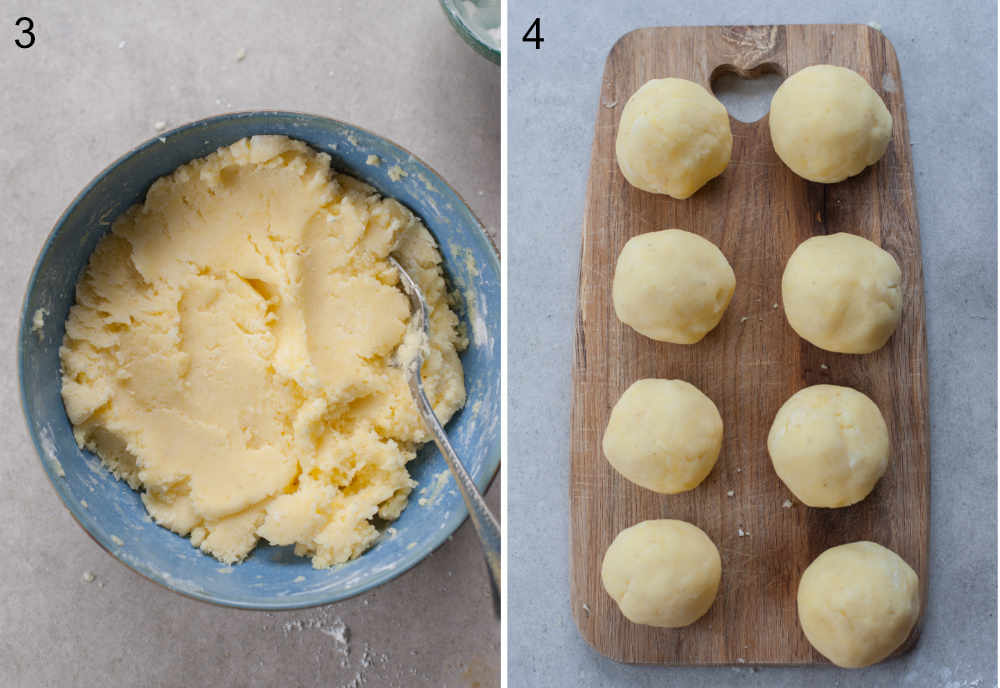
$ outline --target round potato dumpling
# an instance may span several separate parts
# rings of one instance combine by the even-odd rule
[[[643,191],[668,195],[678,199],[687,199],[707,182],[724,171],[730,159],[733,141],[727,111],[720,101],[699,84],[679,78],[665,78],[648,81],[631,96],[623,108],[616,139],[616,155],[619,167],[629,183]]]
[[[902,301],[901,270],[892,255],[862,237],[844,233],[809,238],[798,246],[787,262],[782,278],[781,286],[784,309],[789,324],[798,335],[821,349],[838,353],[863,354],[877,351],[888,341],[900,322]]]
[[[603,439],[603,451],[610,464],[628,480],[642,487],[664,494],[673,494],[693,489],[705,479],[716,463],[721,447],[723,435],[723,421],[715,404],[695,386],[682,380],[644,379],[635,382],[625,391],[612,410]]]
[[[603,559],[601,577],[605,590],[615,600],[623,614],[634,623],[660,627],[675,628],[689,625],[704,615],[714,602],[721,578],[721,560],[717,547],[701,529],[685,521],[664,519],[645,521],[621,531],[609,547]]]
[[[774,149],[783,162],[796,174],[810,181],[826,183],[838,182],[857,174],[880,159],[887,149],[892,129],[892,118],[882,99],[860,75],[850,69],[828,65],[816,65],[801,70],[784,81],[774,94],[770,108],[769,126]]]
[[[868,396],[851,388],[831,385],[814,385],[801,390],[788,399],[779,410],[769,431],[767,446],[774,468],[779,477],[801,502],[812,507],[844,507],[863,500],[872,490],[887,468],[889,456],[889,439],[887,426],[879,409]]]
[[[906,562],[891,550],[872,542],[860,541],[831,548],[825,551],[808,566],[799,582],[797,600],[799,622],[807,638],[813,647],[836,665],[847,668],[865,667],[885,659],[905,641],[915,625],[920,613],[919,577]]]
[[[699,341],[718,324],[730,302],[735,288],[735,275],[726,258],[715,244],[695,234],[678,229],[668,229],[638,235],[630,239],[623,248],[617,260],[612,288],[612,297],[616,314],[620,320],[641,334],[656,340],[680,344],[691,344]]]

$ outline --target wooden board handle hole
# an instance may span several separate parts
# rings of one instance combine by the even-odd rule
[[[748,70],[742,69],[730,64],[721,65],[713,70],[710,81],[713,93],[725,106],[732,118],[745,123],[753,123],[764,117],[768,112],[772,96],[784,79],[783,72],[778,64],[765,63]]]

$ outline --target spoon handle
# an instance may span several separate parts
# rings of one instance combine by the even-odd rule
[[[418,348],[415,356],[404,363],[409,388],[418,410],[455,479],[481,543],[487,564],[496,616],[500,616],[501,563],[501,537],[500,528],[496,519],[489,510],[477,488],[454,451],[424,392],[421,373],[422,355]],[[389,256],[388,261],[397,271],[404,291],[409,298],[418,329],[427,337],[428,310],[426,300],[420,287],[394,257]]]
[[[424,392],[420,374],[407,376],[410,389],[424,420],[432,434],[435,443],[444,457],[455,479],[483,548],[491,581],[495,609],[499,614],[501,570],[501,535],[499,525],[480,494],[475,484],[456,455]]]

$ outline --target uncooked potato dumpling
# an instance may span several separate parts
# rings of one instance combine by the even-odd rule
[[[852,234],[838,233],[831,235],[813,237],[799,245],[787,262],[781,284],[784,309],[789,323],[798,335],[821,349],[838,353],[863,354],[877,351],[888,341],[900,322],[902,305],[901,270],[893,256],[868,240]]]
[[[788,399],[779,410],[769,432],[767,446],[774,468],[779,477],[801,502],[808,506],[833,508],[847,506],[863,500],[872,490],[887,468],[889,456],[889,439],[887,426],[877,405],[866,395],[848,387],[829,385],[814,385],[801,390]]]
[[[612,410],[603,439],[603,450],[607,459],[615,469],[630,481],[658,493],[671,494],[691,490],[703,481],[715,465],[721,448],[723,433],[723,421],[715,404],[695,386],[682,380],[644,379],[635,382],[625,391]]]
[[[699,84],[679,78],[665,78],[648,81],[631,96],[622,111],[616,141],[616,155],[619,167],[630,184],[644,191],[668,195],[678,199],[687,199],[707,182],[724,171],[730,159],[733,141],[727,111],[720,101]]]
[[[642,334],[655,340],[681,344],[691,344],[699,341],[719,323],[732,297],[735,286],[735,275],[726,258],[715,244],[695,234],[677,228],[639,234],[630,239],[623,248],[617,260],[612,288],[612,295],[615,311],[620,320]]]
[[[769,124],[772,141],[776,152],[783,162],[796,174],[810,181],[826,183],[838,182],[857,174],[880,159],[887,149],[892,129],[892,118],[883,100],[860,75],[850,69],[828,65],[815,65],[801,70],[784,81],[774,94],[770,108]]]
[[[601,577],[604,588],[616,602],[624,615],[634,623],[660,627],[675,628],[691,624],[706,613],[715,599],[721,577],[721,560],[717,547],[701,529],[685,521],[664,519],[645,521],[621,531],[609,547],[603,559]]]
[[[797,597],[799,622],[807,638],[814,648],[836,665],[847,668],[860,668],[882,661],[898,648],[910,634],[920,614],[919,577],[904,560],[889,549],[872,542],[860,541],[831,548],[825,551],[810,564],[800,579]]]

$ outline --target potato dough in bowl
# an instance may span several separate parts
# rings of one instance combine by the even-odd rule
[[[277,545],[293,544],[320,569],[362,554],[378,535],[372,520],[398,518],[413,485],[405,465],[429,437],[416,412],[402,371],[390,365],[393,353],[404,337],[410,307],[386,258],[392,250],[421,285],[432,307],[430,347],[422,376],[438,417],[445,422],[466,400],[458,350],[466,344],[449,303],[436,244],[421,222],[405,207],[354,178],[332,172],[329,156],[284,136],[254,136],[185,165],[151,185],[144,202],[127,210],[97,246],[78,284],[61,352],[64,403],[78,443],[98,454],[109,469],[142,493],[143,502],[153,519],[227,564],[243,559],[261,537]]]

